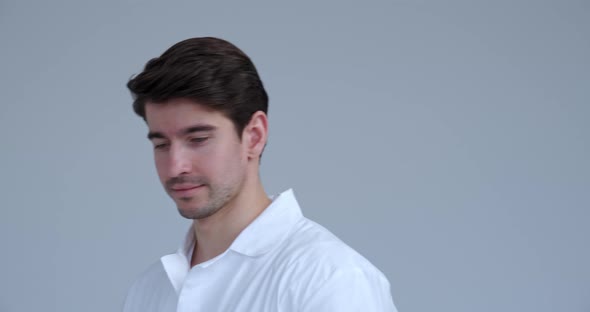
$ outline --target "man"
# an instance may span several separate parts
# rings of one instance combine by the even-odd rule
[[[396,311],[391,297],[389,283],[382,273],[361,256],[321,226],[303,217],[292,191],[288,190],[271,199],[266,194],[259,176],[260,158],[268,138],[267,108],[268,97],[255,68],[249,57],[229,42],[214,38],[194,38],[177,43],[160,56],[149,61],[142,72],[127,83],[134,98],[134,111],[145,120],[149,129],[148,139],[153,143],[155,162],[160,181],[183,217],[194,221],[178,252],[163,257],[143,274],[131,288],[124,306],[125,312],[176,311],[245,311],[254,312],[277,311],[287,312],[318,311]]]

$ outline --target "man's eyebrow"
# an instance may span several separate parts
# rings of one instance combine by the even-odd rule
[[[147,136],[148,140],[159,139],[165,139],[165,137],[162,133],[158,132],[156,132],[150,131]]]
[[[191,134],[197,132],[202,132],[211,131],[216,129],[216,127],[212,125],[194,125],[196,126],[191,126],[181,130],[179,133],[181,136],[184,135]]]
[[[197,132],[201,132],[212,131],[216,129],[216,127],[212,125],[195,125],[180,130],[178,133],[179,136],[182,136],[190,134]],[[147,136],[148,140],[157,139],[166,139],[166,136],[160,132],[154,131],[150,131]]]

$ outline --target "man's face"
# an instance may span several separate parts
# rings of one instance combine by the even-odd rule
[[[174,99],[162,104],[146,103],[146,119],[149,130],[149,139],[153,142],[156,168],[161,182],[169,195],[176,203],[181,215],[189,219],[202,219],[214,214],[239,193],[246,177],[247,157],[231,120],[218,112],[187,99]]]

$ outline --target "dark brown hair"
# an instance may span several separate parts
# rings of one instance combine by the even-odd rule
[[[260,111],[267,113],[268,107],[268,97],[254,65],[248,56],[233,44],[221,39],[210,37],[188,39],[177,43],[171,47],[160,56],[152,59],[146,64],[143,72],[132,78],[127,85],[134,99],[133,108],[136,114],[140,116],[145,120],[145,106],[148,101],[155,104],[162,103],[175,98],[187,98],[223,113],[233,122],[239,137],[255,112]]]

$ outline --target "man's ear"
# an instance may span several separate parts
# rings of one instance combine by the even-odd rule
[[[256,111],[252,116],[249,122],[244,129],[243,137],[243,141],[247,150],[248,159],[254,159],[258,160],[260,157],[267,141],[268,135],[268,124],[267,115],[261,111]]]

